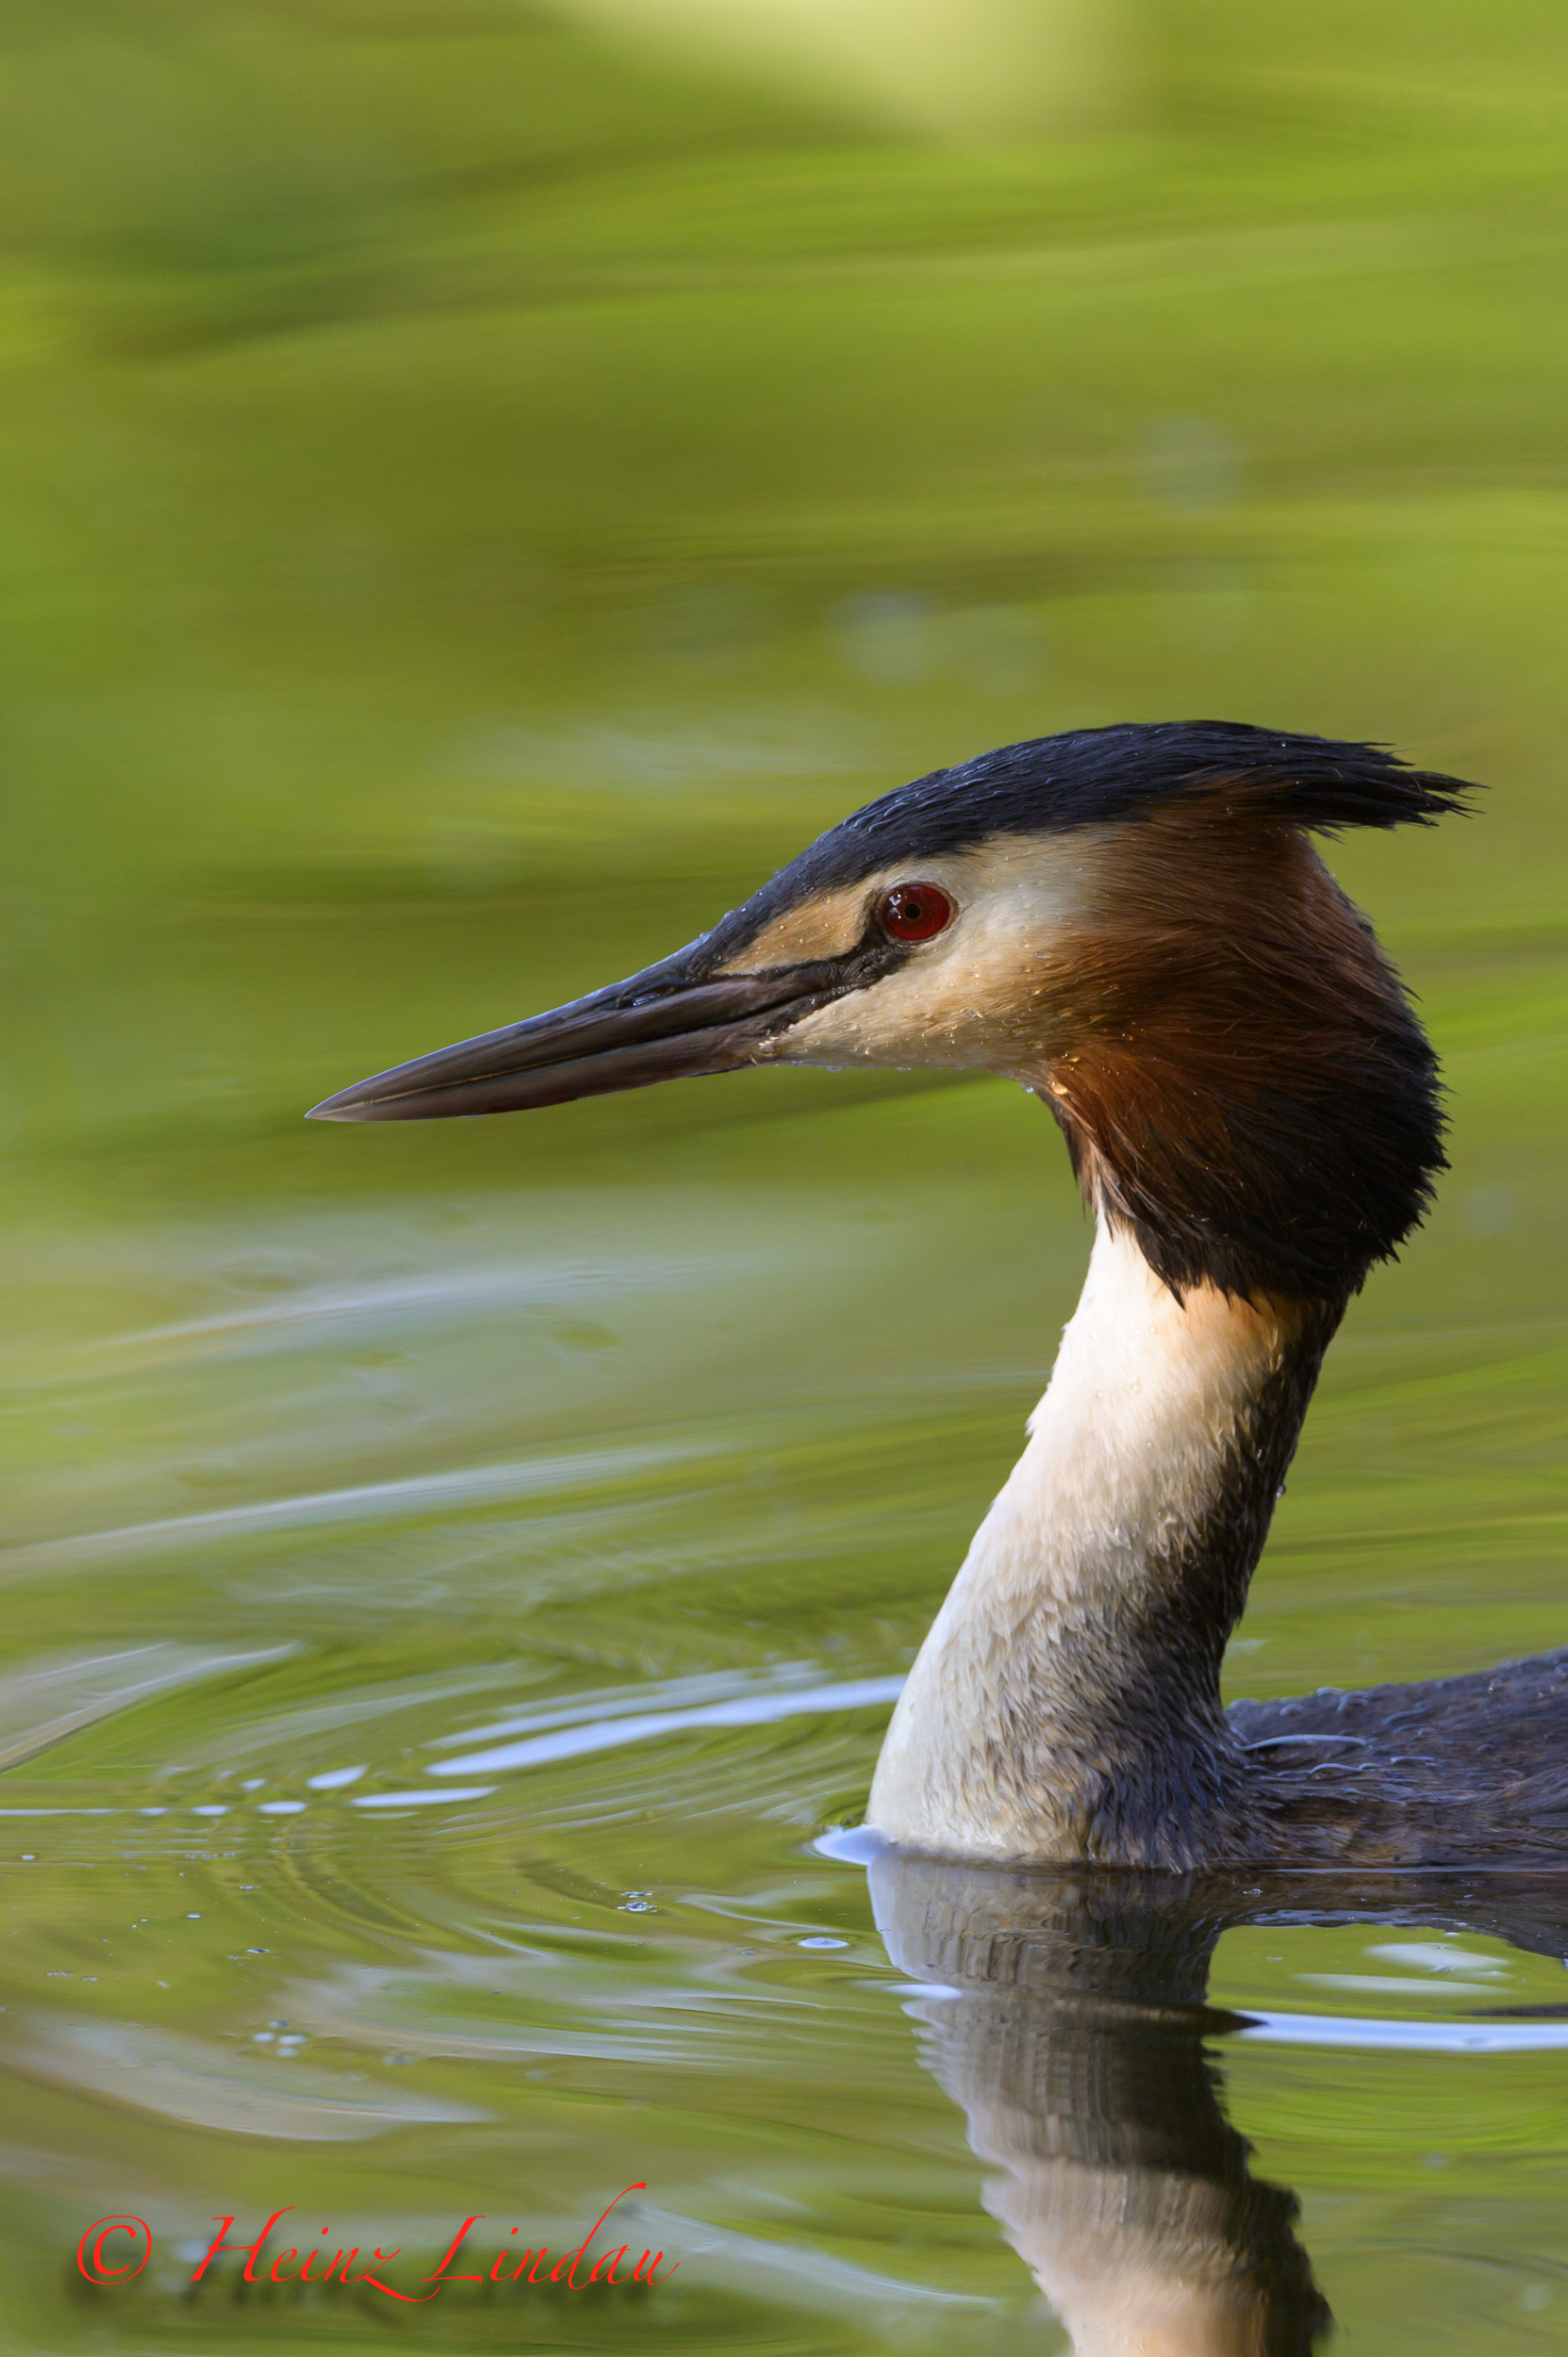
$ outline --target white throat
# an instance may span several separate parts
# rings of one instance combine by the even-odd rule
[[[1333,1318],[1296,1303],[1249,1304],[1200,1286],[1178,1302],[1126,1233],[1100,1226],[1079,1310],[1065,1327],[1050,1383],[1032,1419],[1026,1450],[987,1515],[917,1658],[888,1730],[870,1794],[869,1821],[903,1847],[980,1858],[1117,1857],[1121,1862],[1180,1865],[1188,1843],[1178,1820],[1189,1809],[1212,1819],[1227,1807],[1232,1760],[1218,1700],[1218,1659],[1241,1606]]]

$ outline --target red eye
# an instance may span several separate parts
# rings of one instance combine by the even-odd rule
[[[897,885],[884,895],[877,912],[883,930],[894,939],[906,942],[922,942],[933,938],[946,929],[954,915],[954,904],[945,891],[932,883],[916,882]]]

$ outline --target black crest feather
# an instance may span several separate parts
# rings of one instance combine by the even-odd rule
[[[1152,724],[1126,723],[1029,740],[992,750],[892,790],[826,832],[707,936],[703,950],[716,963],[784,909],[820,892],[853,883],[888,864],[966,850],[999,834],[1042,834],[1109,822],[1141,820],[1185,799],[1224,800],[1243,815],[1274,817],[1323,833],[1352,826],[1424,825],[1464,807],[1476,787],[1454,777],[1414,769],[1384,747],[1217,721]]]
[[[821,839],[812,849],[842,863],[841,882],[859,861],[868,867],[892,857],[960,850],[999,832],[1045,832],[1142,816],[1187,798],[1231,795],[1239,807],[1319,831],[1423,823],[1464,808],[1473,788],[1465,780],[1414,769],[1384,747],[1215,721],[1114,725],[1020,742],[921,778],[873,801]]]

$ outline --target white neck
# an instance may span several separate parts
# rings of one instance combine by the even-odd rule
[[[1031,1420],[1029,1444],[983,1523],[917,1658],[888,1730],[871,1790],[868,1817],[878,1830],[906,1848],[981,1858],[1098,1858],[1178,1868],[1214,1852],[1219,1823],[1234,1806],[1238,1761],[1225,1733],[1217,1673],[1337,1311],[1292,1302],[1246,1303],[1200,1286],[1180,1302],[1153,1274],[1129,1235],[1101,1225],[1078,1311],[1066,1327],[1049,1387]]]

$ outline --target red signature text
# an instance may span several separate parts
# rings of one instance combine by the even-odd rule
[[[333,2239],[327,2227],[304,2247],[275,2248],[274,2233],[283,2219],[298,2217],[291,2204],[273,2211],[251,2241],[229,2239],[238,2217],[226,2216],[188,2280],[196,2284],[223,2258],[244,2258],[239,2279],[248,2283],[329,2283],[367,2285],[402,2304],[422,2304],[454,2284],[549,2283],[577,2292],[598,2284],[652,2286],[667,2280],[680,2265],[645,2247],[634,2262],[630,2243],[612,2248],[615,2228],[604,2234],[605,2248],[589,2257],[613,2213],[627,2195],[648,2190],[644,2182],[623,2186],[576,2247],[553,2259],[543,2243],[536,2250],[517,2241],[523,2230],[514,2225],[500,2249],[489,2257],[490,2237],[479,2233],[487,2215],[478,2212],[464,2218],[437,2265],[406,2285],[388,2281],[388,2272],[403,2255],[402,2245],[363,2256],[360,2247],[328,2249]],[[140,2273],[151,2255],[151,2236],[143,2221],[113,2217],[95,2221],[83,2236],[77,2251],[77,2267],[88,2281],[100,2284],[123,2283]]]

